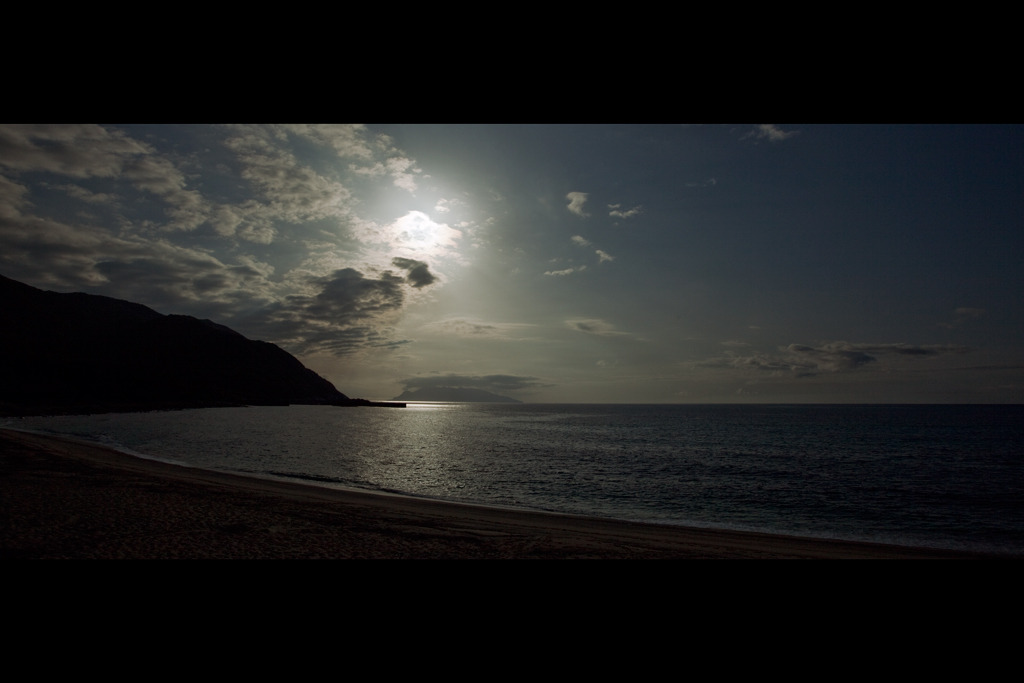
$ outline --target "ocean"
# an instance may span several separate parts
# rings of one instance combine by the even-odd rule
[[[337,487],[393,492],[431,498],[649,522],[1007,553],[1024,556],[1024,405],[637,405],[469,403],[410,403],[407,408],[304,406],[219,408],[175,411],[2,419],[0,426],[85,439],[137,455],[191,466]]]

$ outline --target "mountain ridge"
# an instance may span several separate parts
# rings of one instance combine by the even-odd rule
[[[136,302],[80,292],[62,293],[42,290],[0,275],[0,302],[5,323],[0,335],[0,415],[112,412],[248,405],[322,404],[339,405],[371,405],[367,400],[349,398],[330,382],[303,365],[297,358],[270,342],[249,339],[225,325],[184,315],[165,315]]]

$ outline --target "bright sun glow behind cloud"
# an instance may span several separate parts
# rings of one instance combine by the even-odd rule
[[[441,257],[458,248],[457,242],[462,236],[462,232],[443,223],[436,222],[423,212],[414,210],[409,212],[394,222],[394,243],[396,247],[408,250],[418,257]]]

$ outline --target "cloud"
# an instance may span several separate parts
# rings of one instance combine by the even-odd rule
[[[569,211],[581,217],[586,217],[590,215],[584,211],[583,207],[589,194],[581,192],[570,192],[565,196],[569,200],[568,209]]]
[[[0,171],[11,177],[27,174],[49,174],[72,182],[36,182],[33,192],[47,199],[46,205],[36,204],[35,213],[68,220],[54,213],[78,202],[106,211],[105,227],[133,233],[168,231],[193,231],[208,225],[221,237],[239,236],[263,244],[280,233],[279,221],[300,222],[350,215],[352,195],[341,182],[320,173],[298,159],[289,147],[288,127],[270,126],[153,126],[145,143],[132,136],[132,129],[86,125],[0,126]],[[163,136],[177,136],[172,143]],[[62,194],[51,198],[46,192]]]
[[[632,218],[642,213],[642,206],[637,206],[631,209],[621,209],[621,204],[609,204],[608,207],[610,210],[609,215],[618,218]]]
[[[753,138],[758,141],[763,140],[773,143],[780,142],[797,135],[799,131],[784,131],[773,124],[760,124],[751,132],[743,136],[743,139]]]
[[[391,138],[385,135],[372,136],[365,126],[357,124],[293,125],[281,127],[291,133],[302,136],[315,143],[328,145],[336,151],[338,157],[349,162],[348,171],[367,178],[390,178],[392,185],[411,193],[417,190],[417,180],[422,174],[415,161],[394,148]]]
[[[473,322],[459,319],[445,321],[435,324],[439,327],[454,334],[462,336],[491,336],[495,335],[498,329],[496,325],[490,324]]]
[[[433,274],[429,272],[428,265],[424,262],[406,258],[397,257],[392,260],[392,264],[409,272],[406,280],[415,288],[421,288],[434,283],[437,279]]]
[[[954,310],[954,319],[950,322],[944,322],[939,324],[940,327],[950,329],[964,325],[971,321],[979,319],[983,317],[987,314],[986,310],[981,308],[967,307],[959,307]]]
[[[436,203],[433,210],[438,213],[449,213],[454,209],[464,207],[466,203],[456,198],[440,198]]]
[[[419,290],[440,281],[422,255],[451,256],[462,233],[413,210],[372,221],[355,213],[369,194],[386,199],[410,196],[421,173],[415,161],[394,147],[390,139],[357,125],[98,126],[98,125],[0,125],[0,272],[33,285],[61,290],[88,291],[144,303],[162,312],[216,319],[248,336],[277,343],[294,353],[324,350],[341,356],[368,347],[395,346],[394,325],[406,303],[408,287]]]
[[[48,186],[81,200],[95,203],[120,201],[124,191],[129,189],[154,196],[161,200],[165,219],[162,223],[163,229],[192,230],[205,222],[210,207],[200,194],[188,188],[185,174],[168,159],[160,156],[152,146],[133,139],[122,131],[94,125],[73,124],[69,125],[16,125],[0,126],[0,166],[16,175],[46,173],[78,182],[99,179],[119,182],[123,186],[115,193],[103,193],[72,184],[53,184]]]
[[[259,300],[265,289],[264,274],[249,267],[251,259],[244,255],[239,256],[237,262],[230,264],[205,250],[175,243],[162,236],[148,239],[145,234],[133,234],[130,230],[115,231],[92,225],[78,225],[34,214],[15,184],[0,179],[0,268],[7,275],[41,287],[78,290],[102,287],[104,295],[143,302],[164,312],[183,312],[196,304],[204,307],[208,317],[234,300]]]
[[[457,241],[463,237],[463,232],[446,224],[436,222],[423,212],[414,210],[406,213],[382,231],[390,234],[386,238],[390,248],[410,251],[417,254],[426,254],[434,256],[451,255],[457,247]]]
[[[340,218],[350,214],[352,197],[348,188],[339,180],[324,175],[299,159],[288,144],[285,129],[274,126],[235,126],[229,128],[231,134],[222,144],[235,155],[231,162],[239,168],[239,177],[248,183],[252,198],[240,207],[250,220],[259,221],[276,220],[296,223],[333,217]]]
[[[543,274],[547,276],[562,277],[576,273],[581,272],[587,269],[587,265],[579,265],[581,266],[571,267],[566,269],[554,271],[547,271]]]
[[[385,272],[379,279],[366,278],[357,269],[345,268],[336,271],[328,277],[315,278],[311,281],[320,287],[320,291],[313,297],[289,296],[290,302],[301,307],[313,317],[328,319],[342,323],[374,316],[386,311],[397,309],[403,301],[403,294],[400,285],[401,279]]]
[[[863,349],[841,343],[814,347],[797,344],[791,344],[785,349],[791,357],[801,359],[794,364],[795,367],[812,367],[820,371],[840,372],[853,370],[865,364],[875,362],[876,358]]]
[[[613,261],[615,257],[600,249],[595,249],[595,253],[598,257],[598,264],[608,261]],[[589,247],[593,245],[590,241],[579,235],[576,235],[571,238],[574,243],[581,247]],[[550,272],[545,274],[551,274],[558,275],[569,274],[574,271],[570,268],[569,271],[564,271]],[[582,266],[575,270],[581,270],[585,267]]]
[[[484,322],[457,318],[453,318],[426,324],[423,329],[445,335],[478,339],[504,339],[523,338],[515,334],[534,329],[536,325],[525,323]]]
[[[328,352],[341,357],[365,348],[393,345],[400,342],[391,337],[393,325],[404,302],[404,279],[389,272],[382,273],[378,278],[371,278],[352,268],[344,268],[322,277],[310,277],[305,280],[308,293],[288,295],[284,301],[278,301],[239,317],[246,329],[256,331],[257,338],[274,340],[294,353]]]
[[[970,348],[954,345],[913,345],[902,343],[874,344],[865,343],[832,342],[816,346],[793,344],[780,348],[777,353],[757,353],[746,355],[731,353],[724,357],[710,359],[697,364],[704,367],[762,371],[778,374],[789,374],[799,377],[810,377],[825,373],[852,372],[877,362],[880,357],[895,356],[925,357],[968,352]],[[738,347],[742,345],[737,342],[726,342],[727,346]]]
[[[388,152],[391,142],[385,137],[374,138],[368,135],[366,127],[359,124],[287,124],[282,129],[303,137],[313,142],[326,145],[333,149],[340,158],[350,159],[354,162],[363,162],[374,164],[380,152]]]
[[[152,149],[149,145],[132,139],[122,132],[91,124],[48,125],[44,124],[8,125],[0,127],[0,165],[17,172],[48,172],[75,178],[105,178],[119,175],[130,161],[151,153]]]
[[[601,319],[572,319],[566,320],[566,324],[570,329],[588,334],[599,336],[628,336],[628,334],[615,329],[613,325]]]

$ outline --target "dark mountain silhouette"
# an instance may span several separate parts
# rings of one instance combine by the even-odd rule
[[[223,325],[182,315],[164,315],[140,304],[92,294],[47,292],[0,275],[0,414],[17,415],[123,411],[243,405],[319,404],[368,405],[364,399],[351,399],[284,350],[268,342],[250,340]]]
[[[393,400],[400,401],[429,401],[452,402],[501,402],[522,403],[519,400],[495,394],[484,390],[473,388],[438,387],[407,390]]]

